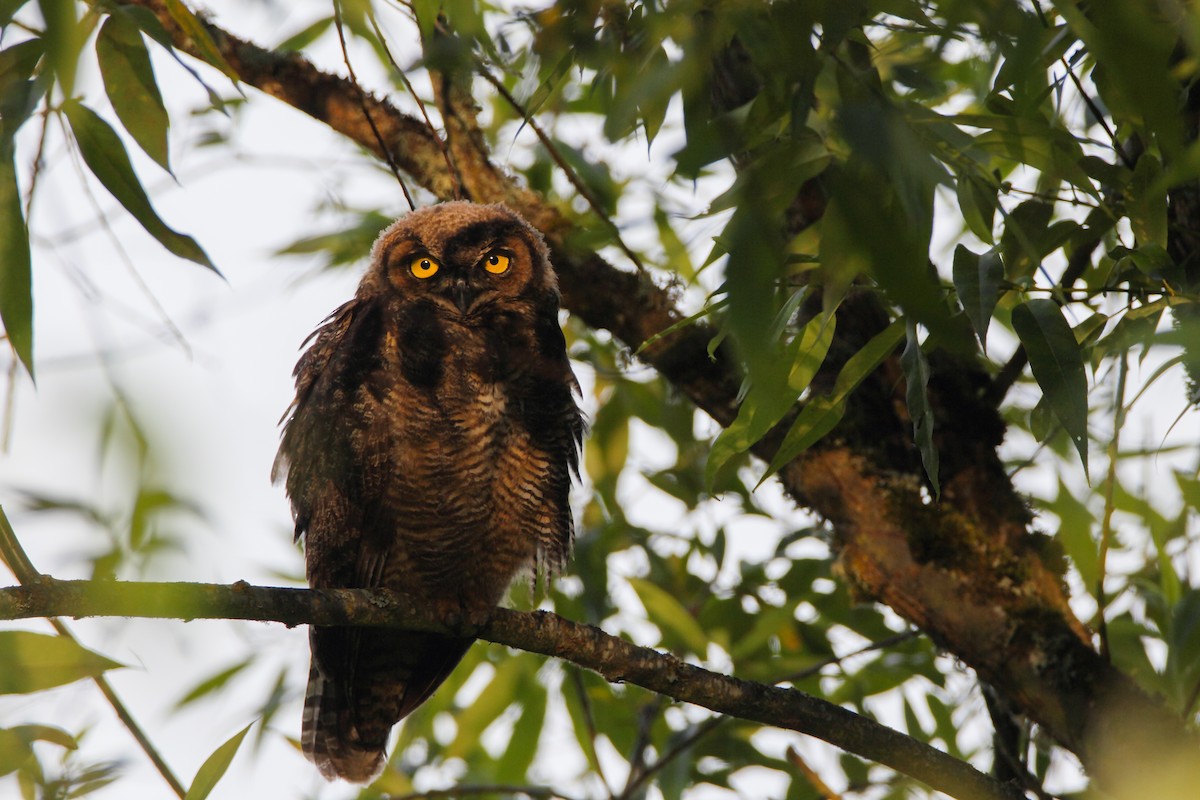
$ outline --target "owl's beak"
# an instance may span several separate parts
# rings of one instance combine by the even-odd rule
[[[451,287],[451,295],[456,306],[462,315],[466,315],[475,298],[476,294],[472,287],[468,285],[467,281],[460,279],[454,282]]]

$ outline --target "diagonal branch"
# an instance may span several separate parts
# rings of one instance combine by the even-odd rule
[[[484,640],[569,661],[596,672],[610,682],[633,684],[679,701],[696,704],[719,713],[816,736],[843,749],[895,769],[953,797],[975,800],[1014,800],[1022,795],[962,762],[912,738],[841,707],[799,691],[746,681],[706,670],[669,655],[616,638],[595,627],[576,623],[546,611],[522,612],[497,607],[490,621],[478,629],[441,623],[402,594],[385,591],[353,590],[317,590],[252,586],[241,581],[232,585],[101,581],[64,581],[42,577],[25,585],[0,589],[0,620],[49,617],[120,616],[177,619],[234,619],[281,622],[289,626],[304,624],[388,627],[476,636]]]

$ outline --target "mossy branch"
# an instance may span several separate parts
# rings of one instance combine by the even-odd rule
[[[241,582],[232,585],[101,581],[63,581],[43,576],[22,586],[0,589],[0,619],[111,616],[177,619],[233,619],[280,622],[290,627],[302,624],[390,627],[468,635],[530,652],[557,657],[597,672],[610,682],[633,684],[676,700],[702,706],[715,712],[815,736],[856,755],[881,763],[958,799],[1012,800],[1022,795],[962,762],[912,738],[841,707],[796,690],[740,680],[689,664],[671,655],[633,644],[592,626],[580,624],[545,611],[521,612],[498,608],[481,628],[434,619],[401,593],[373,590],[315,590],[254,586]]]

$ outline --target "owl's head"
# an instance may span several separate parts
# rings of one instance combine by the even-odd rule
[[[542,236],[518,214],[504,205],[483,205],[458,200],[420,209],[402,217],[382,232],[372,248],[372,264],[359,292],[368,295],[395,293],[404,298],[429,297],[449,315],[466,318],[494,302],[542,298],[547,290],[557,294],[556,280],[549,263],[548,252]]]

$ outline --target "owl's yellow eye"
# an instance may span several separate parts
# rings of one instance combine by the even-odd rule
[[[483,267],[487,272],[498,275],[507,272],[511,263],[510,257],[501,253],[492,253],[485,258],[483,262]]]
[[[431,277],[436,274],[440,266],[439,263],[428,256],[417,256],[410,261],[409,265],[409,269],[412,275],[419,279],[426,279]]]

